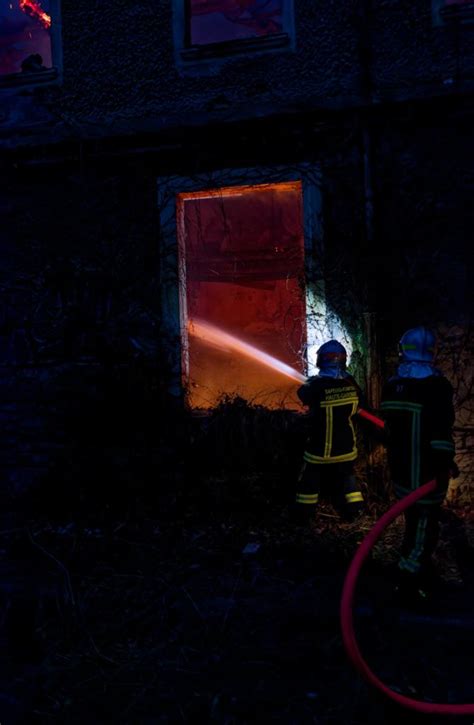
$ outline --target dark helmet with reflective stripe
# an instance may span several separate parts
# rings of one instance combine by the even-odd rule
[[[436,339],[434,333],[427,328],[421,326],[406,331],[402,336],[399,342],[399,352],[401,357],[404,362],[432,362],[435,354]]]
[[[330,340],[322,345],[317,352],[317,362],[316,360],[317,367],[324,370],[328,368],[335,367],[345,370],[347,358],[347,354],[344,346],[335,340]]]

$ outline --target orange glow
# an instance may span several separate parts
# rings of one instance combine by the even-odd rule
[[[204,341],[224,351],[240,354],[259,362],[264,365],[299,383],[305,382],[305,376],[281,361],[274,357],[228,333],[227,333],[212,325],[201,320],[193,320],[189,322],[189,333],[199,337]]]
[[[200,200],[208,198],[218,199],[219,198],[235,196],[244,196],[245,193],[259,191],[257,192],[270,191],[280,195],[300,189],[301,182],[290,181],[288,182],[280,182],[276,184],[253,184],[215,188],[211,188],[195,192],[186,192],[178,195],[178,199],[183,200],[195,199]]]
[[[47,29],[51,27],[51,16],[42,10],[40,3],[35,0],[20,0],[20,9],[27,14],[38,19],[43,26]]]
[[[218,404],[223,396],[239,396],[252,403],[270,408],[303,409],[295,391],[305,368],[303,352],[306,345],[306,319],[304,269],[304,243],[301,181],[235,186],[179,194],[177,199],[183,375],[187,401],[191,408],[211,408]]]

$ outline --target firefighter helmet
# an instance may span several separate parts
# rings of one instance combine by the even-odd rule
[[[337,367],[343,370],[345,370],[347,358],[347,354],[344,346],[335,340],[330,340],[322,345],[317,352],[317,362],[316,360],[317,367],[323,370],[325,369]]]
[[[399,342],[399,352],[403,362],[423,362],[432,363],[435,353],[436,339],[434,333],[426,327],[421,326],[406,331],[402,336]]]

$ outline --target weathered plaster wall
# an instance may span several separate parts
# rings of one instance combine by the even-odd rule
[[[46,471],[67,438],[85,443],[77,431],[89,431],[88,450],[101,449],[100,426],[90,429],[88,407],[103,402],[98,420],[120,421],[109,436],[110,446],[133,427],[123,410],[134,410],[129,394],[121,407],[121,391],[148,389],[135,380],[153,380],[153,374],[137,370],[137,359],[158,358],[161,350],[157,334],[160,262],[155,177],[243,165],[288,164],[303,161],[322,165],[324,184],[323,224],[326,249],[326,287],[331,307],[342,319],[355,318],[352,328],[360,331],[359,317],[366,309],[378,314],[381,357],[388,375],[396,343],[403,328],[424,322],[449,332],[451,354],[459,369],[467,371],[472,357],[469,331],[471,323],[473,179],[472,112],[468,98],[450,113],[458,90],[468,93],[474,60],[473,26],[432,27],[429,1],[295,0],[296,51],[234,58],[206,75],[185,75],[174,61],[172,10],[168,2],[106,3],[62,1],[63,83],[48,87],[1,91],[0,146],[28,145],[34,163],[2,178],[9,191],[2,199],[1,250],[0,365],[5,436],[1,457],[6,482],[20,488]],[[347,112],[350,106],[386,99],[421,98],[450,93],[443,102],[421,114],[416,108],[376,107],[369,120],[374,202],[374,228],[368,231],[367,169],[364,165],[363,118]],[[125,134],[153,149],[153,138],[138,136],[139,131],[153,132],[175,126],[176,153],[168,149],[166,162],[155,152],[111,152],[110,138]],[[472,469],[472,413],[468,403],[470,386],[463,371],[457,423],[465,473]],[[261,116],[259,127],[233,126],[228,137],[186,131],[186,125]],[[71,139],[76,167],[66,163],[56,175],[34,171],[55,154],[60,161],[63,151],[50,145],[61,138]],[[59,424],[78,398],[82,424],[72,430]],[[305,112],[324,107],[338,107],[340,115],[322,119],[315,132],[317,116],[305,120]],[[266,114],[291,111],[275,123],[263,120]],[[22,459],[15,463],[11,448],[17,435]],[[102,143],[83,145],[81,139],[103,137]],[[102,155],[100,163],[88,165],[95,152]],[[444,360],[446,375],[458,373]],[[56,415],[58,397],[63,408]]]
[[[65,96],[74,100],[69,110],[84,119],[105,115],[111,122],[134,116],[141,118],[176,116],[184,122],[191,120],[190,113],[208,113],[214,104],[222,105],[225,116],[244,105],[251,114],[253,102],[270,104],[275,109],[300,101],[307,102],[314,94],[326,99],[358,93],[358,70],[356,61],[357,36],[353,17],[357,3],[352,0],[345,3],[345,12],[341,12],[340,3],[296,2],[295,14],[297,45],[297,52],[277,52],[251,57],[235,56],[214,73],[194,76],[183,75],[175,63],[173,43],[173,16],[170,2],[142,2],[133,6],[124,1],[110,5],[96,4],[91,23],[89,2],[63,4]],[[77,33],[77,26],[82,28],[81,37]]]
[[[170,2],[146,0],[132,4],[123,0],[110,4],[62,0],[63,83],[44,88],[1,91],[5,110],[0,123],[0,136],[10,128],[34,125],[29,131],[37,137],[45,123],[51,131],[44,140],[54,140],[55,136],[92,136],[113,133],[130,133],[136,130],[158,130],[167,126],[203,123],[212,119],[228,119],[323,107],[341,108],[391,97],[400,98],[451,93],[471,82],[474,63],[474,25],[433,27],[430,0],[414,3],[409,0],[327,0],[323,2],[295,0],[296,50],[232,57],[214,67],[194,66],[191,74],[185,63],[176,63],[173,35],[174,16]]]
[[[380,0],[373,3],[373,10],[370,16],[370,31],[374,93],[382,97],[392,91],[397,91],[408,96],[429,94],[451,86],[462,80],[472,80],[474,25],[460,24],[445,25],[439,27],[433,26],[431,4],[428,0],[417,1],[409,0]]]
[[[252,104],[266,104],[275,111],[303,103],[305,107],[335,103],[341,106],[362,97],[362,77],[366,71],[360,66],[366,45],[375,94],[397,89],[413,93],[413,88],[439,83],[441,91],[443,80],[469,78],[474,60],[473,26],[466,25],[459,29],[433,27],[430,0],[422,2],[376,0],[370,4],[359,0],[327,0],[321,3],[310,0],[295,0],[296,51],[232,58],[215,72],[191,77],[178,69],[174,60],[171,3],[149,1],[131,5],[124,1],[111,4],[96,4],[91,15],[90,2],[63,2],[64,63],[64,108],[84,119],[104,115],[112,121],[135,115],[139,117],[178,115],[186,123],[186,113],[207,113],[215,105],[224,105],[222,111],[225,116],[243,105],[252,114]]]

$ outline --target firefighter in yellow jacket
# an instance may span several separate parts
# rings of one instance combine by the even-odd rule
[[[358,409],[362,394],[358,385],[346,370],[346,349],[337,340],[330,340],[320,347],[317,354],[318,375],[310,378],[297,392],[302,402],[309,407],[309,425],[310,429],[305,449],[303,466],[298,482],[296,496],[296,517],[304,522],[312,515],[319,500],[320,494],[326,494],[347,520],[354,520],[363,511],[363,497],[354,475],[353,465],[358,453],[353,418]]]

